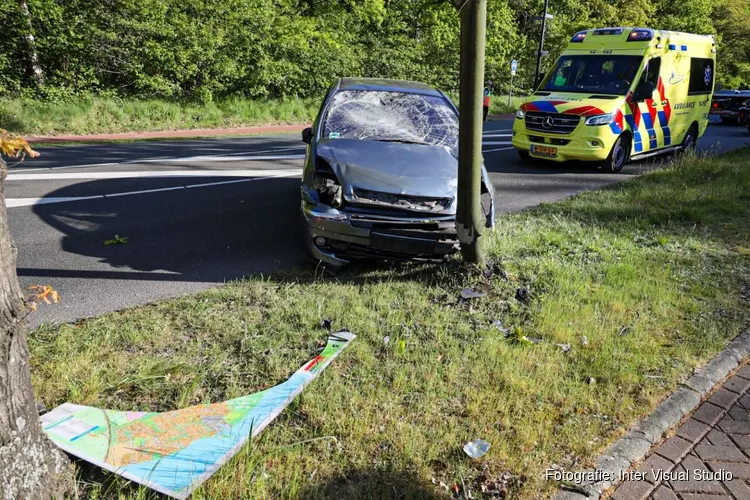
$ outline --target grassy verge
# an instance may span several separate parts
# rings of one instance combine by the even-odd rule
[[[523,499],[550,495],[554,486],[544,480],[543,471],[553,463],[571,470],[590,466],[593,458],[747,325],[750,266],[750,155],[743,151],[718,158],[687,160],[614,187],[501,218],[489,244],[494,263],[486,272],[471,271],[457,262],[439,267],[412,265],[358,267],[333,280],[302,271],[249,279],[201,294],[111,314],[72,325],[37,330],[31,338],[34,386],[48,408],[66,401],[126,410],[166,410],[202,402],[214,402],[259,390],[282,381],[313,353],[325,333],[318,327],[323,317],[358,334],[358,339],[265,432],[207,482],[193,498],[373,498],[450,496],[448,486],[465,484],[475,496],[500,489]],[[148,496],[122,480],[82,474],[93,497]],[[461,445],[479,437],[493,444],[487,456],[475,461],[462,454]],[[488,296],[467,303],[457,299],[463,287],[482,289]],[[522,303],[514,297],[519,286],[530,289],[530,299]],[[499,320],[510,334],[492,325]],[[557,344],[571,344],[568,353]]]
[[[49,102],[26,99],[0,99],[0,127],[19,134],[34,135],[89,134],[234,127],[298,123],[311,123],[314,118],[320,104],[319,100],[307,99],[255,101],[243,99],[230,99],[204,104],[175,102],[155,99],[150,100],[97,97],[86,97],[62,102]],[[523,100],[515,97],[509,107],[507,96],[494,96],[491,102],[491,113],[496,114],[505,114],[514,112]]]
[[[21,99],[0,99],[0,126],[12,132],[28,135],[84,134],[207,128],[216,128],[293,123],[311,123],[320,104],[317,100],[279,100],[257,101],[242,99],[231,99],[202,104],[154,100],[89,97],[61,102],[49,102]]]

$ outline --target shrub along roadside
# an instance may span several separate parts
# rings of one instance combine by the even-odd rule
[[[45,135],[87,134],[236,127],[266,125],[309,123],[314,119],[322,99],[280,99],[257,101],[240,98],[228,99],[205,103],[171,101],[163,99],[144,99],[88,96],[56,102],[27,99],[0,99],[0,126],[12,132],[29,136]],[[502,114],[514,112],[520,102],[520,98],[514,98],[510,106],[507,105],[507,96],[495,96],[492,100],[492,113]]]
[[[440,485],[465,484],[473,492],[506,488],[524,498],[537,498],[553,491],[542,472],[553,463],[568,469],[581,469],[621,433],[650,410],[697,366],[718,352],[750,319],[750,226],[750,156],[746,150],[717,158],[689,159],[613,187],[500,218],[489,245],[495,264],[485,273],[473,272],[454,262],[446,266],[386,265],[354,267],[332,281],[305,270],[249,279],[196,295],[113,313],[71,325],[39,328],[30,338],[35,390],[49,408],[66,401],[126,410],[166,410],[202,402],[213,402],[260,390],[281,381],[312,355],[326,333],[319,328],[321,318],[332,318],[334,328],[348,328],[360,337],[255,441],[216,474],[193,498],[387,497],[395,491],[407,497],[448,492]],[[488,455],[473,461],[461,452],[462,444],[479,437],[493,443]],[[84,474],[90,490],[113,493],[128,484],[123,479],[104,482]],[[487,297],[466,302],[457,299],[465,286],[487,291]],[[515,298],[518,286],[530,289],[530,298],[523,303]]]

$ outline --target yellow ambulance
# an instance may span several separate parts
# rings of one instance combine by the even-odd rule
[[[619,27],[586,30],[576,33],[552,70],[533,94],[518,110],[514,121],[512,143],[523,160],[543,159],[561,162],[572,159],[597,162],[605,172],[618,172],[629,161],[667,152],[691,149],[706,129],[715,79],[716,46],[713,37],[652,29]]]

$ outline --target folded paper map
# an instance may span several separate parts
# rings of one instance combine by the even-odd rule
[[[237,453],[250,438],[258,435],[356,336],[348,332],[339,332],[330,335],[323,351],[293,374],[286,382],[264,391],[213,404],[204,404],[164,413],[150,412],[116,411],[65,403],[42,416],[42,425],[49,438],[63,450],[75,456],[174,498],[183,499]]]

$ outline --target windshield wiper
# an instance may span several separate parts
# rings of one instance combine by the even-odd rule
[[[408,144],[434,145],[426,142],[409,140],[407,139],[377,139],[374,141],[379,142],[392,142]]]

